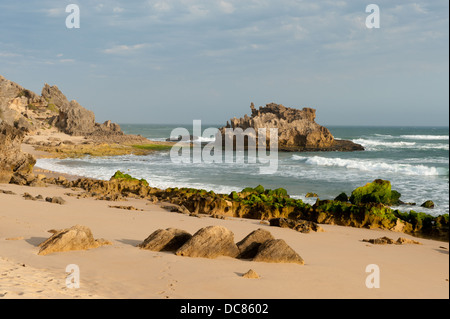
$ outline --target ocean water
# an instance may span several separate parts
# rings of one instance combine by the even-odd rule
[[[160,152],[145,156],[131,155],[99,158],[89,157],[77,159],[39,159],[36,165],[44,169],[102,179],[109,179],[118,169],[138,178],[145,178],[151,186],[160,188],[177,187],[189,187],[206,189],[221,193],[228,193],[259,185],[272,189],[280,187],[285,188],[292,197],[302,199],[307,202],[314,203],[316,198],[304,198],[307,192],[317,193],[320,199],[332,199],[342,192],[350,194],[353,189],[379,178],[391,181],[392,189],[399,191],[404,202],[415,202],[418,206],[400,206],[399,210],[406,211],[411,209],[437,215],[449,213],[449,127],[358,127],[328,126],[335,138],[351,140],[364,146],[367,150],[358,152],[324,152],[278,153],[278,170],[272,174],[261,173],[260,167],[269,165],[258,162],[254,163],[204,163],[174,163],[169,156],[169,151]],[[128,134],[139,134],[152,140],[162,141],[169,137],[172,130],[177,127],[186,127],[192,134],[192,127],[179,125],[133,125],[121,124],[123,131]],[[427,200],[433,200],[436,206],[433,210],[419,207]],[[203,129],[220,126],[203,125]],[[212,140],[205,136],[203,142]]]

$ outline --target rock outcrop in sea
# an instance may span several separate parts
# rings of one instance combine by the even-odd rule
[[[240,128],[244,131],[251,127],[258,134],[258,129],[263,128],[267,129],[274,128],[278,129],[278,151],[285,151],[354,151],[365,150],[362,146],[351,141],[335,139],[329,130],[315,122],[316,110],[312,108],[303,108],[302,110],[286,107],[280,104],[271,103],[263,107],[255,108],[253,103],[251,103],[251,117],[246,115],[241,119],[234,118],[229,121],[226,126],[219,129],[222,137],[223,145],[225,145],[227,139],[233,139],[232,133],[226,130]],[[266,138],[268,146],[271,140],[268,132]]]

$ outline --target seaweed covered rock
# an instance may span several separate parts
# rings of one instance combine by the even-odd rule
[[[400,193],[396,191],[391,189],[391,185],[390,181],[377,179],[372,182],[365,185],[354,190],[351,195],[349,199],[352,204],[379,203],[387,205],[396,205],[400,203],[399,199],[401,195]]]
[[[140,180],[131,176],[131,175],[124,173],[123,173],[120,171],[116,171],[116,173],[112,176],[110,180],[130,181],[135,182],[140,182],[145,185],[147,186],[149,185],[147,181],[144,179],[140,179]]]
[[[435,207],[435,205],[433,201],[429,200],[425,201],[421,206],[422,207],[431,209]]]
[[[194,234],[185,244],[176,251],[176,255],[181,256],[193,257],[214,258],[221,256],[235,257],[239,254],[239,250],[234,241],[234,233],[222,226],[210,226],[201,229]]]
[[[408,212],[401,212],[397,210],[393,212],[398,218],[406,222],[411,227],[404,233],[408,233],[417,236],[449,241],[449,214],[445,214],[437,216],[433,216],[422,212],[417,212],[412,210]]]
[[[338,196],[336,196],[334,200],[337,201],[345,202],[349,201],[349,198],[345,192],[340,193]]]

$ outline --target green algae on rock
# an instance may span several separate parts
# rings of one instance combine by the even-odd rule
[[[369,203],[379,203],[389,205],[395,205],[400,203],[399,199],[401,195],[400,193],[396,191],[391,189],[391,185],[390,181],[377,179],[372,182],[365,185],[354,190],[351,195],[349,199],[352,204]]]

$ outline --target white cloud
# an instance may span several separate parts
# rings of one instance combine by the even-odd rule
[[[61,7],[45,9],[42,10],[46,15],[50,17],[54,17],[61,16],[65,14],[65,8],[66,7],[62,6]]]
[[[153,8],[158,11],[163,11],[161,12],[169,11],[172,7],[168,2],[164,1],[159,1],[153,5]]]
[[[124,8],[118,7],[114,7],[113,10],[114,13],[120,13],[124,11]]]
[[[229,14],[233,13],[235,10],[235,9],[232,3],[225,1],[221,0],[219,3],[219,6],[222,12]]]
[[[136,52],[148,46],[149,46],[149,44],[143,43],[142,44],[128,45],[117,45],[107,49],[103,50],[104,53],[109,54],[128,54]]]
[[[59,62],[62,63],[73,63],[76,61],[73,59],[60,59]]]
[[[0,57],[16,57],[21,56],[20,54],[9,52],[1,52],[0,50]]]

